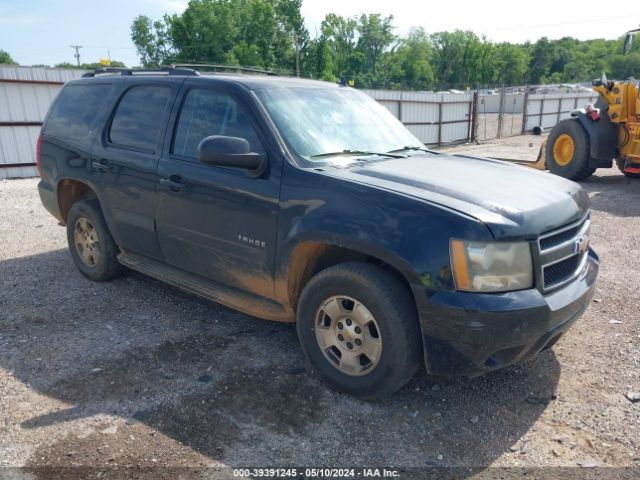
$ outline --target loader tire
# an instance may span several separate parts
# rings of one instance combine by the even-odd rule
[[[576,181],[584,180],[593,174],[595,169],[590,166],[590,142],[588,134],[576,118],[568,118],[558,123],[551,132],[548,139],[546,149],[547,166],[550,172],[565,178]]]
[[[623,173],[626,177],[631,178],[640,178],[640,174],[636,173],[627,172],[624,170],[625,166],[625,160],[623,159],[616,159],[616,164],[621,173]]]

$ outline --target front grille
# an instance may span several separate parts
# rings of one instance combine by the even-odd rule
[[[578,276],[585,264],[588,253],[589,222],[589,213],[580,221],[543,234],[538,241],[539,270],[541,281],[541,286],[544,291],[549,291],[566,284]]]
[[[544,267],[543,271],[544,279],[544,288],[547,289],[560,282],[572,276],[580,264],[581,255],[574,255],[574,256],[554,264]]]
[[[575,237],[580,230],[582,224],[577,226],[573,227],[555,234],[540,239],[540,246],[541,250],[545,250],[554,246],[562,243]]]

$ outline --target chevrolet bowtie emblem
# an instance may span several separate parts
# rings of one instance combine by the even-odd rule
[[[586,252],[588,248],[589,243],[589,239],[587,235],[585,234],[580,237],[574,242],[573,249],[574,254],[582,254]]]

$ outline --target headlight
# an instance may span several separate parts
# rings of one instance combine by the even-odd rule
[[[505,242],[481,242],[458,240],[452,239],[450,243],[451,264],[456,290],[482,292],[500,292],[526,289],[533,287],[533,272],[530,246],[528,242],[509,243]]]

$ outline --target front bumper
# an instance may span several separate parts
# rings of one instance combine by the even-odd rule
[[[527,360],[553,345],[559,338],[579,317],[591,302],[598,270],[598,258],[593,250],[589,250],[588,261],[580,274],[573,282],[558,290],[546,295],[535,289],[499,294],[488,294],[446,291],[437,292],[429,297],[424,289],[414,288],[423,336],[426,368],[430,374],[447,376],[462,375],[473,376]]]

